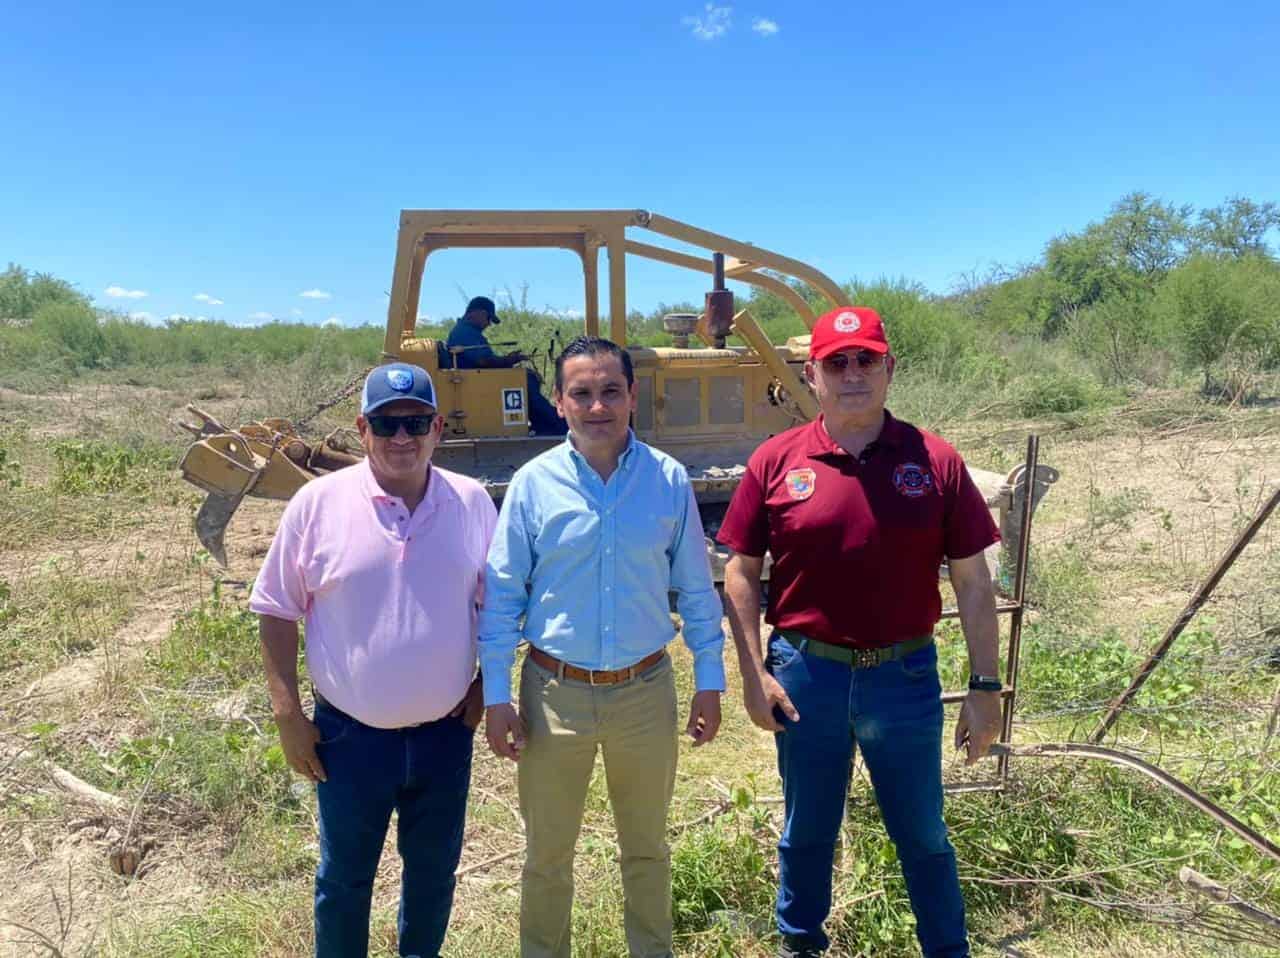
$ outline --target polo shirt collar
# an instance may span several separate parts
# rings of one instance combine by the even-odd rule
[[[808,457],[840,456],[849,457],[848,453],[831,438],[824,424],[824,416],[821,415],[809,425],[806,439],[805,452]],[[904,427],[886,408],[884,412],[884,420],[880,434],[866,447],[870,450],[882,448],[894,448],[902,444]]]
[[[352,467],[361,470],[360,486],[367,498],[374,502],[402,502],[401,497],[393,496],[381,487],[374,476],[367,455],[360,463]],[[431,475],[435,471],[434,467],[430,467],[428,482],[423,500],[414,511],[415,516],[434,510],[443,496],[445,483],[436,475]]]

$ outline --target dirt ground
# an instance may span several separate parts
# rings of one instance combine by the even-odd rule
[[[0,820],[0,955],[87,955],[108,929],[121,923],[149,923],[199,902],[221,881],[236,883],[225,867],[228,837],[208,823],[169,822],[142,836],[128,834],[137,808],[109,809],[58,786],[44,763],[29,760],[40,723],[55,722],[89,744],[113,741],[129,718],[128,702],[150,690],[118,685],[130,661],[166,636],[176,617],[200,602],[217,578],[228,595],[244,594],[269,544],[282,504],[249,500],[227,530],[229,567],[224,573],[199,558],[190,526],[191,500],[175,478],[180,502],[146,502],[122,534],[45,539],[17,550],[0,545],[0,578],[18,590],[34,571],[60,562],[84,576],[126,570],[138,563],[138,591],[109,640],[18,682],[0,679],[0,797],[29,796],[26,818]],[[1075,430],[1046,428],[1040,458],[1062,474],[1037,516],[1032,540],[1042,549],[1071,540],[1091,542],[1089,560],[1106,584],[1097,597],[1102,616],[1137,645],[1168,624],[1238,531],[1280,481],[1280,417],[1244,412],[1216,421],[1152,429],[1113,423]],[[164,438],[186,399],[175,391],[105,385],[67,395],[33,397],[0,389],[0,424],[26,421],[49,438],[68,433],[77,417],[90,420],[108,434],[136,432]],[[509,852],[518,829],[507,769],[478,748],[473,800],[485,825],[470,829],[462,868],[473,868],[459,888],[460,908],[472,895],[514,886],[519,860]],[[957,430],[957,442],[977,466],[1003,471],[1020,456],[1026,428],[1007,424],[995,440],[969,427]],[[109,866],[111,848],[152,842],[136,879],[121,879]],[[1280,546],[1280,517],[1274,517],[1241,561],[1242,569],[1264,561]],[[758,736],[739,760],[769,769],[769,745]],[[392,896],[398,864],[393,853],[384,860],[379,900]],[[209,401],[211,411],[233,418],[243,398]],[[1102,942],[1094,954],[1121,954]],[[734,711],[740,701],[731,693],[725,704]],[[1221,589],[1230,593],[1234,579],[1229,574]],[[219,704],[234,717],[236,703]]]

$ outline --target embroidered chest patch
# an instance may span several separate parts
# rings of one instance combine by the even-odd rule
[[[934,480],[930,472],[914,462],[906,462],[898,465],[893,474],[892,481],[895,488],[900,494],[910,498],[916,498],[925,496],[934,490]]]
[[[810,468],[788,470],[785,476],[785,483],[790,498],[797,501],[805,500],[812,496],[816,485],[816,475],[814,470]]]

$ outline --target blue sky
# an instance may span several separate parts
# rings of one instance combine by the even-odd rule
[[[69,278],[102,305],[150,316],[205,315],[243,324],[275,318],[382,324],[401,208],[647,208],[809,261],[838,280],[906,276],[942,292],[971,270],[1035,260],[1049,237],[1100,218],[1120,195],[1139,189],[1174,202],[1210,206],[1234,194],[1280,202],[1280,3],[1160,3],[733,3],[423,3],[17,4],[0,11],[0,260]],[[466,295],[527,291],[530,306],[581,309],[579,266],[569,253],[449,252],[431,260],[421,310],[433,318],[456,316]],[[668,267],[632,268],[629,306],[702,298],[705,280]]]

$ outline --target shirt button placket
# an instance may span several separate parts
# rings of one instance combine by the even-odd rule
[[[616,484],[605,487],[603,499],[603,514],[601,518],[603,547],[601,609],[602,639],[601,643],[602,668],[618,668],[616,641],[616,603],[614,599],[614,586],[616,582],[616,521],[615,510]]]

